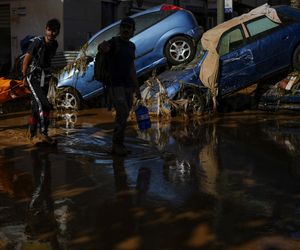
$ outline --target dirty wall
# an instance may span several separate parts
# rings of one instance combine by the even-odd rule
[[[54,17],[58,18],[62,23],[62,27],[61,34],[58,38],[59,46],[58,50],[62,50],[63,46],[64,46],[63,41],[64,37],[63,36],[63,1],[59,0],[25,0],[21,1],[15,0],[17,1],[7,1],[6,3],[10,4],[11,20],[11,47],[12,63],[19,54],[20,52],[20,40],[24,38],[27,34],[39,35],[43,35],[44,30],[46,22],[50,19]]]

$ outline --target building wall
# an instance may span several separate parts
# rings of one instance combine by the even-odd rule
[[[11,44],[10,40],[11,42],[10,17],[10,8],[9,4],[2,4],[0,1],[0,54],[0,76],[5,75],[5,71],[6,73],[8,68],[9,70],[11,63],[11,48],[10,50]]]
[[[64,50],[77,50],[87,42],[87,40],[101,28],[101,1],[97,0],[64,0],[64,8],[63,12],[64,20]]]
[[[101,0],[102,8],[102,15],[101,28],[103,28],[118,20],[123,18],[124,17],[129,15],[131,6],[132,6],[133,0]]]
[[[52,18],[56,18],[61,21],[62,25],[61,33],[58,38],[59,46],[58,50],[62,50],[64,45],[63,42],[63,36],[64,32],[63,27],[63,0],[15,0],[11,1],[0,1],[0,4],[5,3],[10,4],[11,32],[11,53],[12,63],[15,59],[20,53],[20,41],[27,35],[44,35],[45,26],[47,21]]]
[[[117,19],[121,19],[129,14],[130,10],[130,1],[125,0],[118,2],[117,13]]]
[[[264,4],[268,2],[267,0],[241,0],[239,3],[246,5],[253,8]]]

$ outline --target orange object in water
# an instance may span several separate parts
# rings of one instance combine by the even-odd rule
[[[7,78],[1,77],[0,78],[0,104],[2,104],[10,100],[25,96],[26,95],[30,93],[30,91],[25,87],[23,82],[19,80],[5,79]]]

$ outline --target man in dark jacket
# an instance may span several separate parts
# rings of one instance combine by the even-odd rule
[[[114,37],[108,41],[105,41],[98,46],[101,53],[109,53],[110,61],[109,66],[110,72],[109,95],[116,112],[114,133],[113,136],[113,140],[112,153],[125,156],[128,152],[123,143],[127,120],[133,103],[133,94],[135,93],[137,99],[141,99],[141,95],[138,82],[134,63],[135,55],[135,44],[129,40],[134,35],[135,27],[135,23],[133,19],[129,17],[121,19],[120,28],[120,36]]]
[[[29,135],[31,140],[37,133],[38,125],[40,128],[42,141],[49,144],[55,144],[54,140],[48,136],[49,114],[52,107],[47,98],[49,83],[51,76],[50,68],[52,59],[56,52],[58,45],[56,38],[60,30],[60,22],[56,19],[52,19],[47,22],[45,30],[45,35],[42,37],[36,37],[30,46],[23,60],[22,70],[23,80],[29,88],[31,92],[32,106],[32,115],[29,120]]]

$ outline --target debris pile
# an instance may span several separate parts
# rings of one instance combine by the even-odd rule
[[[282,109],[294,111],[295,110],[300,110],[300,71],[293,71],[285,78],[276,83],[273,87],[272,85],[269,90],[264,93],[259,103],[259,108],[265,110],[270,110],[277,111]]]
[[[201,91],[200,87],[192,84],[188,85],[181,81],[178,92],[175,97],[169,97],[167,89],[166,90],[167,86],[163,84],[159,78],[154,76],[145,81],[144,88],[142,92],[143,101],[145,105],[149,108],[151,115],[156,115],[154,116],[168,118],[174,115],[195,116],[202,115],[208,111],[210,103],[211,97],[210,93],[206,88],[206,91]]]

